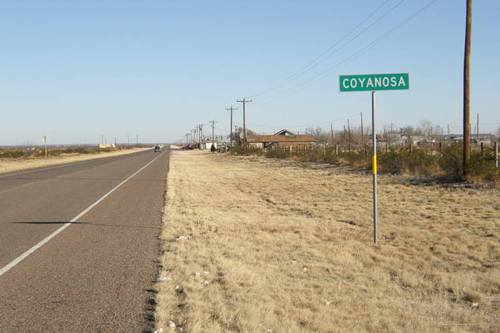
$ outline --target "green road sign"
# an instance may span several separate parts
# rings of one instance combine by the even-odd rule
[[[339,80],[340,90],[341,92],[358,91],[366,91],[389,90],[405,90],[409,89],[409,73],[398,73],[396,74],[376,74],[354,75],[340,75]]]

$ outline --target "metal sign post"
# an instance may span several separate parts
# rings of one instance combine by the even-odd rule
[[[375,127],[375,95],[377,90],[405,90],[409,89],[409,73],[398,73],[396,74],[374,74],[352,75],[340,75],[339,80],[339,87],[341,92],[371,91],[372,134],[372,168],[373,216],[373,238],[374,244],[378,244],[379,234],[378,217],[377,174],[377,141]]]
[[[378,204],[377,195],[377,142],[375,128],[375,91],[372,91],[371,94],[372,118],[372,142],[373,146],[372,161],[372,172],[373,176],[372,178],[373,186],[372,184],[373,190],[373,239],[375,244],[379,243],[378,242],[378,227],[377,214],[378,216],[377,208]]]

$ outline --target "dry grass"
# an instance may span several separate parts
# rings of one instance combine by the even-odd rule
[[[147,148],[133,148],[131,149],[127,149],[109,152],[104,152],[93,154],[70,154],[63,156],[44,158],[33,158],[25,159],[27,158],[13,159],[0,159],[0,173],[10,172],[49,166],[79,161],[115,156],[133,153],[146,149]]]
[[[161,259],[163,267],[158,284],[157,325],[166,330],[175,322],[177,332],[413,332],[499,332],[500,326],[498,319],[500,303],[500,191],[408,185],[402,184],[389,177],[381,177],[380,194],[381,245],[375,248],[371,243],[371,177],[331,167],[306,167],[297,163],[250,157],[234,157],[189,151],[175,151],[171,157],[163,238],[165,251]]]

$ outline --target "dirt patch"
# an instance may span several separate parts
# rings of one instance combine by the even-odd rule
[[[163,238],[164,250],[158,288],[157,325],[165,330],[189,332],[275,332],[416,331],[423,332],[500,331],[498,320],[500,293],[500,191],[496,189],[450,188],[399,183],[388,177],[381,177],[379,191],[380,203],[381,245],[375,248],[371,242],[371,179],[369,175],[328,167],[311,168],[275,160],[252,157],[244,158],[190,151],[174,151],[171,155]]]
[[[44,158],[15,159],[6,159],[0,160],[0,174],[3,173],[24,170],[55,165],[63,164],[72,162],[88,160],[128,154],[150,149],[151,148],[135,148],[133,149],[127,149],[110,152],[105,152],[94,154],[72,154],[63,156]]]

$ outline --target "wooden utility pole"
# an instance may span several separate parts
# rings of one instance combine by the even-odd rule
[[[212,143],[213,145],[215,140],[214,131],[214,127],[216,122],[217,121],[213,120],[209,122],[211,124],[212,132]]]
[[[361,143],[364,147],[364,136],[363,121],[363,114],[361,111],[360,115],[361,129]]]
[[[333,123],[331,123],[331,124],[330,128],[331,127],[330,131],[331,143],[333,146],[334,140],[334,134],[333,127]]]
[[[244,98],[240,100],[237,100],[238,103],[242,103],[243,107],[243,134],[244,138],[243,139],[245,143],[247,142],[247,138],[246,123],[246,103],[248,103],[252,102],[252,100],[248,100]]]
[[[470,61],[471,39],[472,11],[472,0],[466,0],[466,30],[465,37],[463,79],[463,175],[464,179],[467,179],[469,174],[470,159],[471,155],[470,136]]]
[[[351,136],[350,123],[349,119],[347,119],[348,133],[348,142],[350,146],[351,143]]]
[[[479,113],[477,114],[476,129],[476,142],[479,143]]]
[[[233,111],[237,110],[237,108],[234,108],[232,105],[228,108],[225,109],[228,111],[230,111],[230,144],[232,147],[233,141]]]
[[[44,153],[46,159],[48,156],[47,141],[47,136],[45,135],[43,136],[44,148]]]

